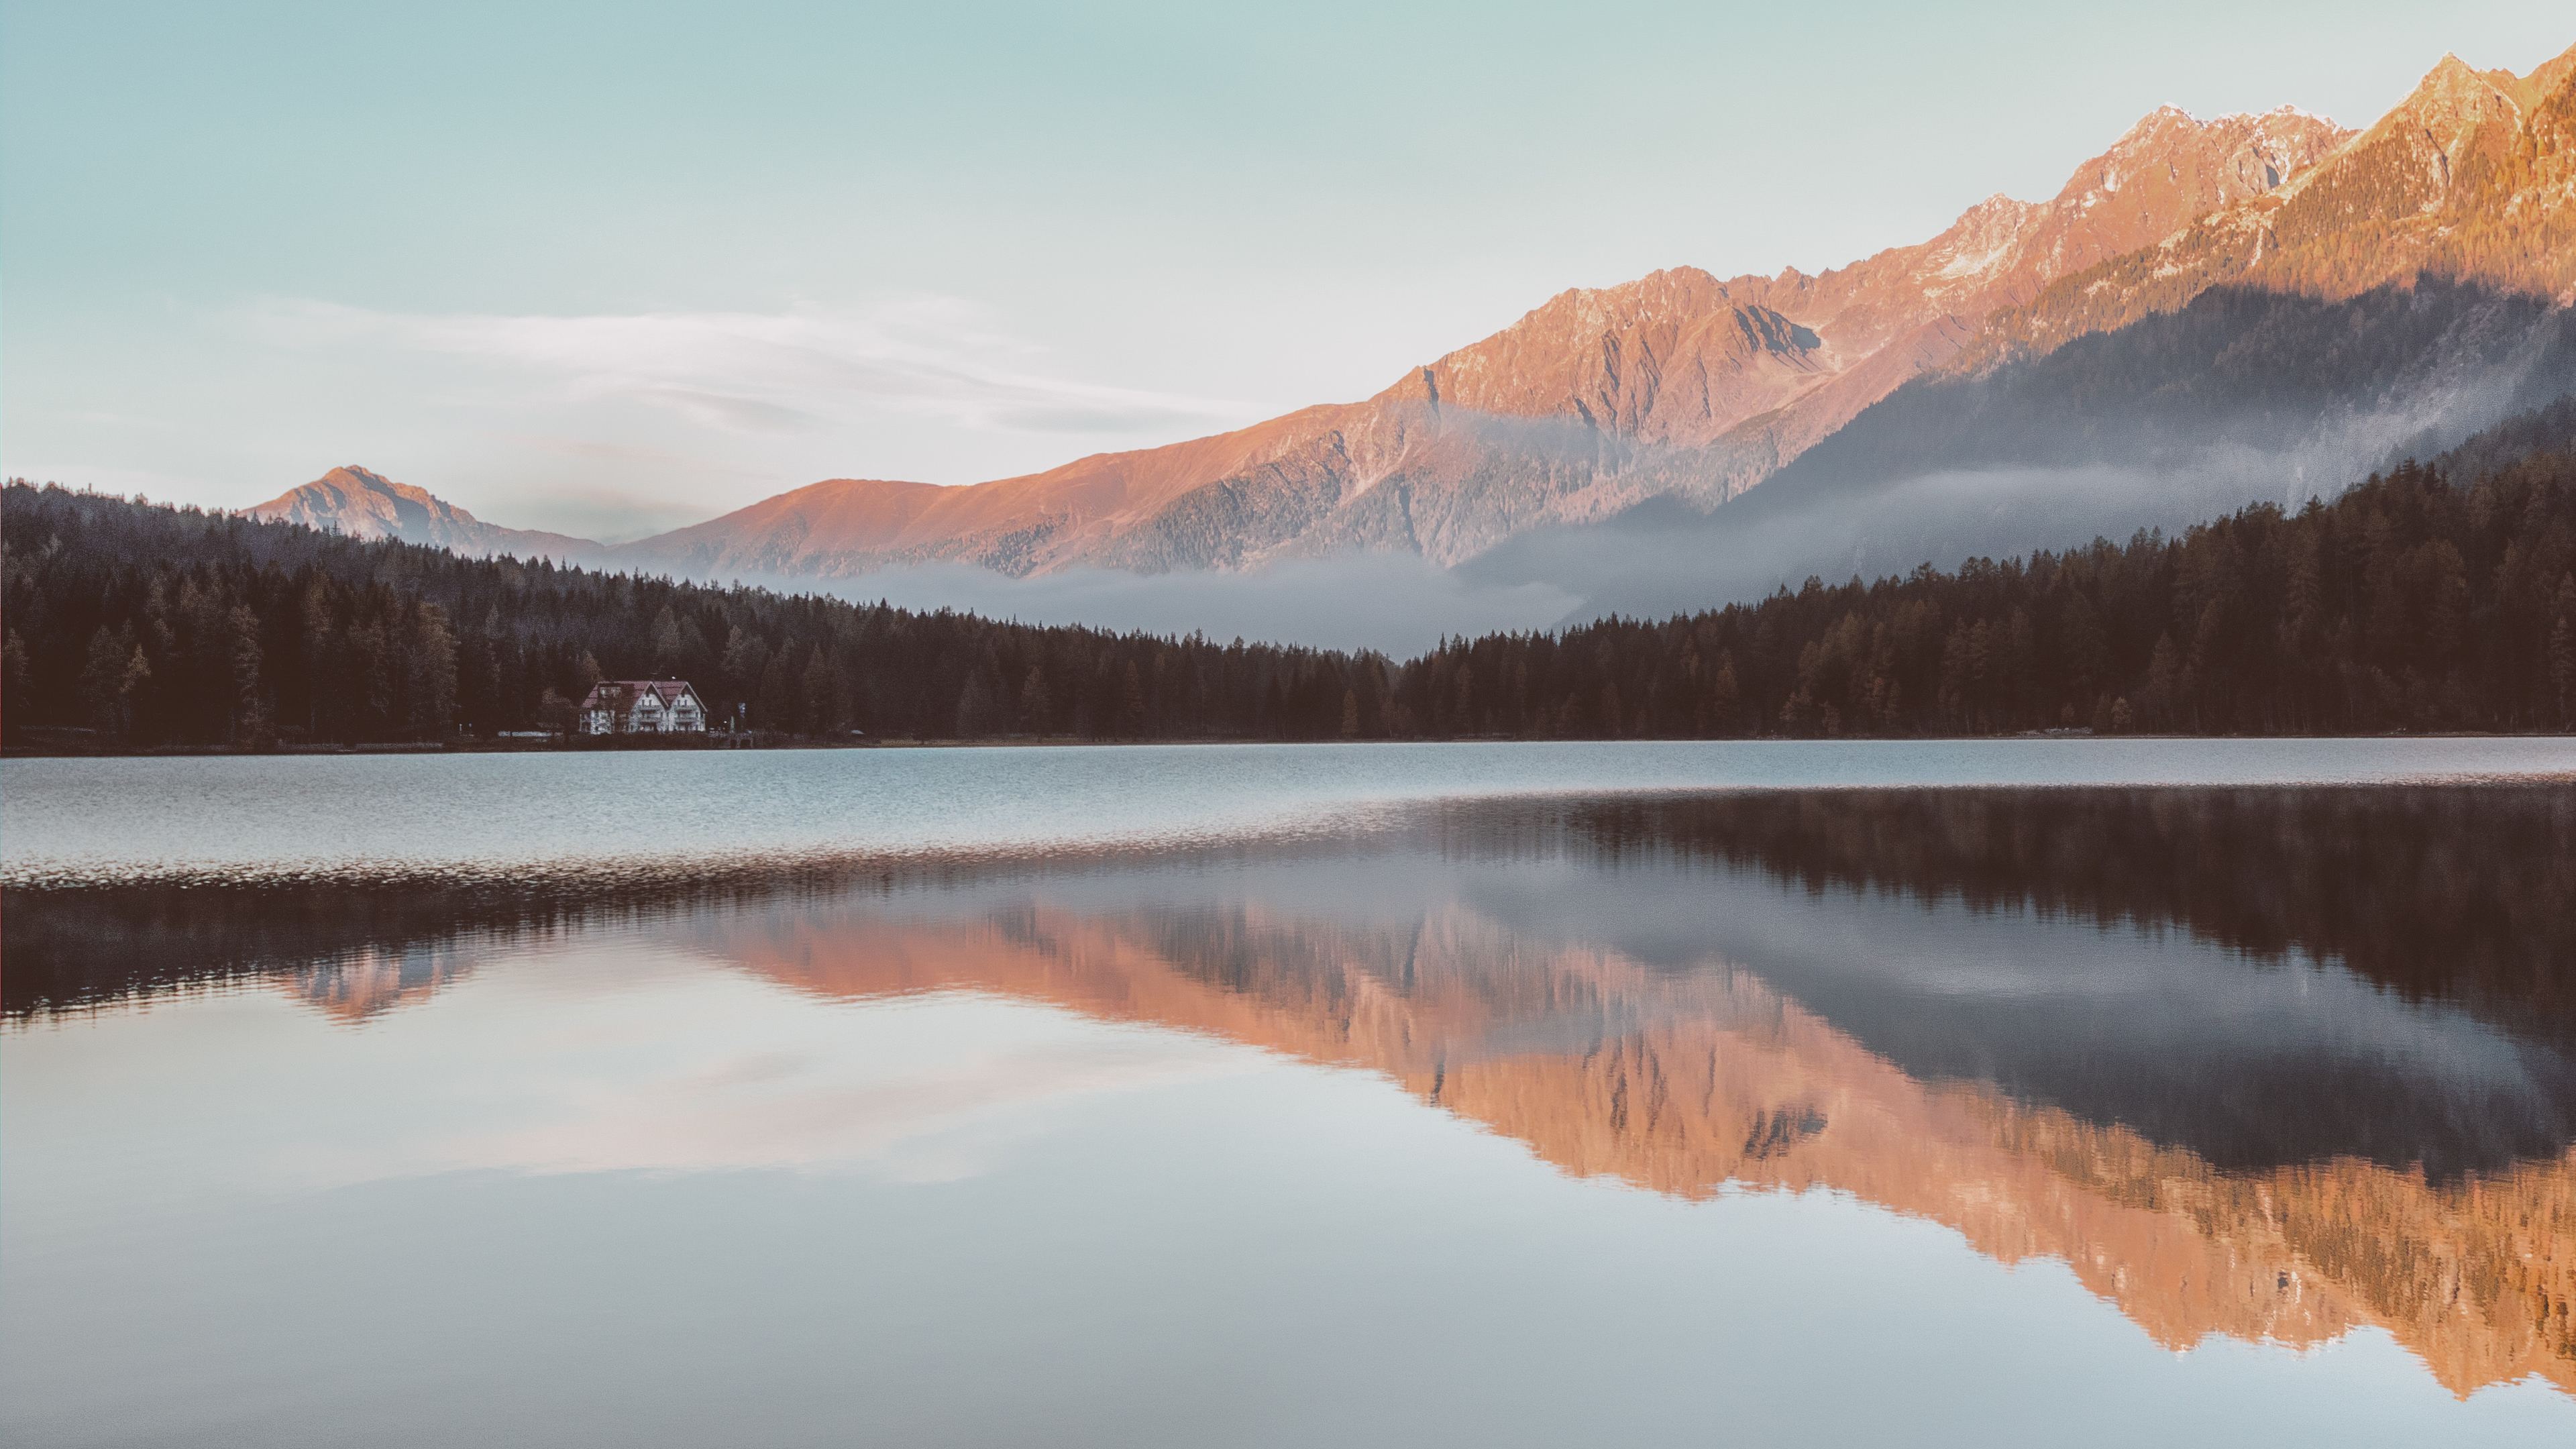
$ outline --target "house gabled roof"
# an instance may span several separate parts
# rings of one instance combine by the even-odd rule
[[[580,707],[585,710],[606,709],[624,711],[633,709],[637,697],[648,690],[652,691],[665,707],[675,707],[683,693],[694,696],[694,689],[687,681],[676,679],[656,680],[601,680],[594,685]]]

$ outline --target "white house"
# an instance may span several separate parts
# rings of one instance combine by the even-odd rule
[[[576,729],[584,734],[704,732],[707,728],[705,708],[689,682],[681,680],[604,680],[594,685],[579,707]]]

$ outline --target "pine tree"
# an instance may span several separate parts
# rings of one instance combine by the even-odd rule
[[[1052,731],[1052,707],[1042,668],[1033,664],[1026,672],[1019,696],[1019,716],[1022,730],[1030,734],[1044,736]]]
[[[1143,737],[1146,721],[1146,703],[1141,676],[1134,662],[1130,661],[1124,667],[1115,734],[1121,738],[1135,739]],[[1274,717],[1284,713],[1284,706],[1271,711]]]
[[[978,739],[995,732],[993,723],[996,707],[993,688],[988,684],[988,672],[981,668],[968,672],[954,714],[954,735],[962,739]]]
[[[266,726],[262,704],[261,651],[258,615],[246,604],[236,604],[229,614],[231,692],[233,703],[232,738],[241,743],[265,742]]]
[[[2555,615],[2548,641],[2547,673],[2554,691],[2559,727],[2576,729],[2576,575],[2563,575],[2553,603]]]
[[[122,738],[126,732],[125,689],[129,651],[106,625],[101,625],[94,631],[87,652],[87,662],[80,677],[83,711],[92,729],[109,738]]]

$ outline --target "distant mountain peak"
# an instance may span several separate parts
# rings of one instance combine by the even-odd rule
[[[390,539],[445,548],[464,554],[585,559],[600,553],[601,546],[592,541],[549,532],[508,528],[487,523],[415,485],[402,483],[360,465],[346,464],[243,513],[257,519],[299,524],[364,540]]]
[[[2524,108],[2514,93],[2521,88],[2520,78],[2508,71],[2481,72],[2449,53],[2421,79],[2415,89],[2365,134],[2364,141],[2396,131],[2418,128],[2435,136],[2448,148],[2456,147],[2477,127],[2496,123],[2511,124],[2520,120]]]
[[[345,483],[355,483],[368,488],[386,491],[402,496],[425,500],[432,498],[424,489],[398,482],[358,464],[347,464],[333,468],[323,476],[324,480]]]
[[[2057,199],[2062,205],[2095,206],[2133,186],[2176,186],[2215,205],[2230,204],[2277,189],[2314,165],[2353,134],[2328,119],[2288,106],[2262,113],[2230,113],[2206,121],[2168,104],[2150,112],[2101,155],[2080,167]],[[2152,212],[2160,219],[2171,215],[2176,197],[2161,197]],[[2193,218],[2187,210],[2167,231]]]
[[[1415,400],[1505,417],[1562,418],[1619,438],[1697,446],[1761,407],[1787,401],[1825,369],[1818,334],[1697,267],[1677,266],[1608,288],[1568,289],[1508,327],[1416,370],[1379,395],[1378,401]]]

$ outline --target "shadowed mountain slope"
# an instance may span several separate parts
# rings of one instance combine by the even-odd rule
[[[2336,300],[2232,284],[2205,292],[2184,307],[1983,370],[1918,378],[1816,445],[1759,488],[1708,513],[1658,499],[1600,525],[1535,529],[1468,564],[1467,576],[1487,585],[1542,583],[1586,598],[1583,616],[1656,616],[1758,597],[1808,577],[1871,579],[2089,543],[2152,528],[2175,532],[2257,502],[2296,507],[2310,497],[2331,497],[2393,460],[2431,455],[2576,390],[2576,312],[2534,295],[2430,276]]]

